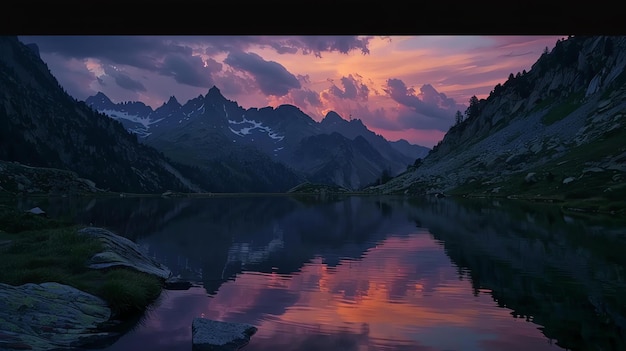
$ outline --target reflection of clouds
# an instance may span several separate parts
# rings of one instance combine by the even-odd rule
[[[265,261],[271,253],[279,251],[284,248],[283,230],[275,223],[273,230],[273,237],[266,246],[258,248],[253,248],[250,243],[245,242],[237,243],[233,243],[228,250],[228,255],[227,264],[230,263],[238,262],[242,265],[259,263]]]
[[[295,341],[285,348],[275,345],[275,341],[293,333],[299,334],[332,335],[337,338],[348,335],[355,344],[345,344],[350,347],[379,344],[389,346],[400,344],[436,349],[467,347],[467,350],[479,350],[484,342],[497,343],[511,333],[546,340],[532,324],[514,325],[507,310],[496,308],[488,294],[472,297],[470,281],[459,279],[457,269],[452,265],[440,246],[426,232],[406,237],[390,237],[364,254],[361,260],[341,260],[339,265],[330,268],[319,257],[304,265],[300,271],[290,276],[272,274],[244,273],[235,280],[224,284],[209,308],[228,312],[219,315],[226,320],[259,322],[259,331],[254,338],[255,347],[250,343],[249,350],[263,350],[269,345],[287,350],[301,350],[294,347]],[[454,341],[443,336],[451,330],[457,336]],[[367,337],[361,341],[363,325],[367,325]],[[308,340],[309,336],[299,335],[298,341]],[[498,333],[489,332],[497,327]]]
[[[181,343],[188,347],[191,336],[190,325],[193,318],[200,316],[217,320],[250,323],[258,327],[258,331],[246,347],[246,351],[277,350],[291,351],[314,350],[342,351],[347,350],[515,350],[516,344],[535,351],[554,350],[534,324],[511,318],[509,310],[497,307],[487,292],[473,296],[470,280],[459,278],[459,270],[450,261],[439,242],[423,229],[418,229],[412,224],[405,226],[399,225],[389,230],[391,235],[363,253],[359,259],[341,258],[337,265],[330,266],[322,255],[316,257],[291,274],[243,272],[234,280],[223,283],[216,294],[209,297],[202,288],[185,291],[167,291],[153,318],[147,321],[146,330],[141,329],[135,333],[148,340],[150,345],[140,345],[144,349],[158,349],[166,345],[178,348]],[[118,342],[116,350],[131,349],[139,344],[132,338]]]

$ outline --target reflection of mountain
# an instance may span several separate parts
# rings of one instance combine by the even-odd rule
[[[618,293],[626,290],[626,285],[623,280],[626,263],[623,254],[626,242],[600,227],[591,228],[578,223],[567,224],[558,210],[553,207],[537,208],[532,211],[503,209],[486,202],[473,207],[459,205],[451,201],[440,201],[415,203],[414,210],[422,225],[427,228],[437,240],[441,240],[448,255],[460,268],[469,270],[476,295],[480,289],[489,289],[498,306],[512,309],[514,316],[531,320],[542,327],[543,333],[562,347],[572,350],[626,350],[626,299]]]
[[[28,202],[21,207],[40,206],[56,217],[69,215],[62,212],[72,208],[70,217],[83,223],[107,227],[137,242],[154,257],[168,266],[175,273],[193,280],[202,281],[209,292],[216,292],[220,285],[243,271],[274,272],[285,274],[296,272],[307,262],[317,257],[330,266],[336,266],[342,258],[360,258],[364,252],[385,238],[400,213],[392,212],[390,206],[374,199],[353,197],[344,201],[309,203],[303,203],[288,197],[239,197],[183,198],[142,197],[138,198],[105,198],[87,203],[76,202],[66,203],[67,199],[49,200],[46,204]]]
[[[257,279],[262,280],[270,276],[305,276],[319,282],[312,267],[324,266],[328,274],[340,279],[326,287],[330,293],[342,294],[345,299],[354,298],[368,288],[360,285],[370,281],[367,271],[358,268],[364,256],[377,268],[391,266],[378,266],[375,253],[382,242],[388,251],[395,246],[400,252],[389,257],[399,261],[408,250],[407,241],[399,240],[414,232],[431,233],[459,269],[459,275],[470,276],[475,295],[489,293],[499,306],[511,309],[513,315],[528,319],[540,326],[547,337],[572,350],[592,349],[595,344],[605,350],[625,349],[626,300],[617,293],[626,290],[624,281],[626,262],[624,253],[623,225],[612,227],[605,223],[592,223],[564,216],[557,207],[493,200],[477,201],[428,198],[354,197],[332,202],[302,202],[283,196],[277,197],[98,199],[95,203],[81,204],[73,215],[123,230],[176,274],[183,274],[203,284],[205,290],[214,297],[227,295],[235,282],[223,283],[237,279],[236,283],[250,279],[251,272],[261,272]],[[386,298],[393,300],[407,295],[408,286],[420,285],[419,291],[436,295],[428,281],[421,280],[419,274],[433,274],[442,263],[421,251],[405,257],[402,266],[414,267],[392,282],[384,281]],[[279,295],[283,308],[293,302],[293,295]],[[351,262],[356,269],[345,277],[336,277],[336,272],[349,271]],[[255,297],[260,306],[266,309],[264,295]],[[423,229],[406,230],[408,220]],[[279,292],[269,287],[270,294],[293,292],[287,289]],[[56,208],[51,203],[46,212],[52,213]],[[420,257],[418,266],[410,257]]]
[[[243,232],[231,231],[231,239],[219,253],[211,250],[211,254],[204,255],[203,264],[203,281],[208,292],[217,291],[215,283],[232,279],[244,270],[267,273],[290,274],[296,272],[306,263],[318,256],[329,266],[336,266],[342,258],[360,258],[364,252],[374,246],[388,235],[388,228],[393,225],[393,219],[384,220],[377,203],[373,200],[353,197],[337,203],[321,203],[315,206],[299,207],[279,218],[263,223],[257,223],[256,229]],[[212,256],[210,265],[206,260],[207,256]]]

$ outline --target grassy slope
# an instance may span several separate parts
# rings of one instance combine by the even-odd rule
[[[0,261],[0,282],[13,285],[28,283],[56,282],[72,286],[102,298],[108,303],[112,310],[114,318],[124,318],[141,312],[160,295],[162,283],[159,278],[129,269],[94,270],[86,267],[86,262],[95,254],[102,250],[102,244],[96,239],[82,235],[77,232],[79,227],[71,223],[62,222],[19,211],[4,205],[0,205],[0,253],[2,257]]]
[[[625,152],[626,129],[617,129],[590,143],[573,148],[567,155],[553,160],[543,165],[526,170],[512,176],[505,182],[488,184],[478,181],[463,185],[450,192],[451,195],[482,196],[500,197],[505,196],[515,196],[521,198],[558,202],[565,208],[574,208],[597,212],[604,212],[618,214],[626,214],[626,176],[621,171],[607,170],[600,172],[582,172],[591,167],[591,162],[597,162],[610,155],[616,155]],[[536,173],[538,181],[534,183],[527,183],[524,179],[529,172]],[[567,184],[563,184],[563,180],[572,176],[575,180]],[[493,188],[499,188],[498,192],[493,192]],[[548,172],[552,174],[553,178],[547,176]]]

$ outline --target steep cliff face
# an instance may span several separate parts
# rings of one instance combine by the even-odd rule
[[[622,189],[626,164],[625,121],[626,107],[626,37],[571,37],[558,43],[552,51],[544,53],[529,71],[510,76],[504,84],[496,86],[488,98],[476,101],[468,118],[450,129],[443,139],[425,158],[418,168],[403,174],[384,185],[370,189],[385,193],[419,193],[461,191],[488,194],[511,194],[532,191],[533,187],[544,195],[562,195],[566,193],[565,185],[570,184],[570,188],[585,184],[599,191]]]
[[[74,172],[80,177],[92,180],[98,188],[116,191],[139,192],[162,192],[169,189],[180,191],[196,191],[200,189],[180,174],[169,161],[154,149],[139,143],[136,136],[128,133],[120,123],[94,111],[82,102],[78,102],[65,92],[33,49],[24,45],[15,37],[0,36],[0,160],[15,161],[30,166],[55,168]]]

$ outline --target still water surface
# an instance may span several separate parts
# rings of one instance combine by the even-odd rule
[[[191,321],[196,317],[251,324],[259,327],[245,351],[283,350],[287,351],[452,350],[474,351],[519,350],[626,350],[625,227],[607,222],[594,222],[562,214],[557,207],[498,201],[476,201],[432,198],[354,197],[332,201],[283,197],[145,198],[26,200],[20,207],[40,206],[56,217],[69,217],[84,224],[105,227],[138,243],[146,252],[169,267],[175,273],[195,283],[190,290],[167,290],[137,325],[104,350],[191,350]]]

